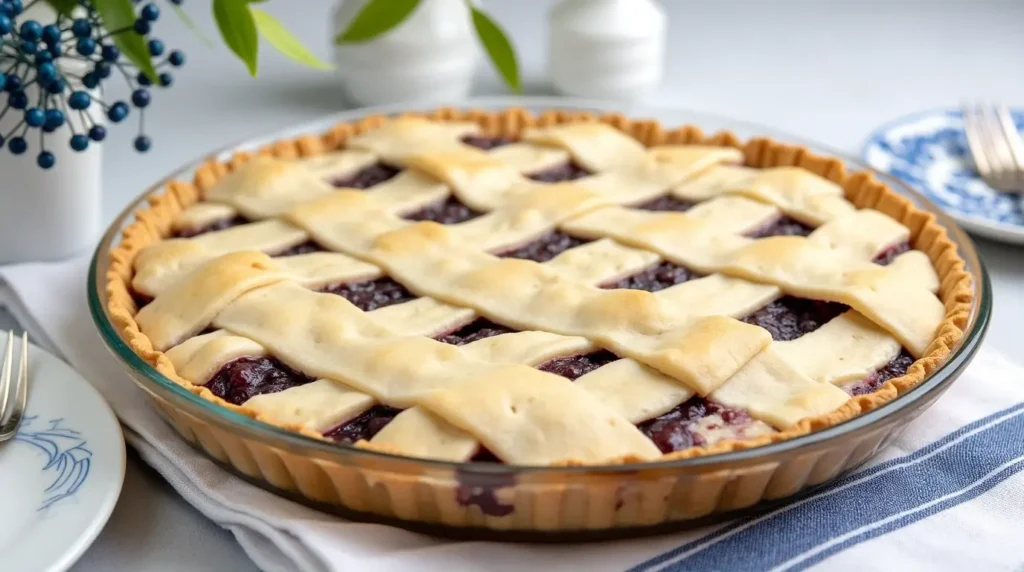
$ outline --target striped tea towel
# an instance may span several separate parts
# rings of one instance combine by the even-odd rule
[[[403,571],[504,570],[684,570],[688,571],[799,570],[815,567],[828,570],[971,571],[1024,570],[1024,369],[1001,356],[984,350],[938,403],[919,417],[895,442],[865,468],[808,497],[768,513],[694,531],[637,539],[581,545],[530,545],[440,540],[390,527],[344,521],[279,498],[231,476],[182,442],[151,410],[100,341],[91,322],[85,300],[86,260],[61,263],[0,267],[7,289],[0,297],[30,333],[60,353],[103,393],[126,426],[128,442],[190,502],[208,517],[232,531],[250,557],[264,570],[340,571],[358,569]]]

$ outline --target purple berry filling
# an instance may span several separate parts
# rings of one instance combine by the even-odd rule
[[[786,341],[795,339],[816,330],[829,321],[846,311],[848,307],[842,304],[785,296],[743,318],[744,322],[759,326],[769,331],[774,341]]]
[[[136,308],[140,309],[152,302],[154,298],[143,294],[141,294],[132,290],[132,297],[136,304]]]
[[[360,309],[367,312],[395,304],[413,300],[417,297],[400,284],[388,277],[373,280],[345,283],[326,287],[322,292],[340,295]]]
[[[670,195],[666,195],[635,206],[636,209],[652,211],[664,211],[683,212],[688,210],[693,207],[696,203],[679,199]]]
[[[477,453],[469,459],[472,462],[503,463],[500,459],[489,450],[481,446]]]
[[[884,266],[886,266],[893,262],[895,258],[911,249],[909,242],[903,242],[895,245],[891,246],[880,253],[873,259],[874,263]]]
[[[605,350],[601,350],[594,353],[555,358],[537,367],[543,371],[556,374],[574,381],[578,378],[620,358],[612,352]]]
[[[324,436],[339,443],[350,444],[363,440],[369,440],[403,410],[383,405],[376,405],[353,419],[329,431],[325,432]]]
[[[634,289],[654,292],[694,279],[704,276],[694,271],[667,261],[663,261],[648,268],[641,272],[612,283],[601,284],[601,288],[614,289]]]
[[[745,411],[729,407],[695,396],[665,414],[639,424],[638,428],[659,447],[664,454],[706,444],[705,438],[694,430],[694,422],[711,415],[718,414],[726,425],[741,426],[753,422],[752,418]]]
[[[565,251],[590,242],[589,240],[577,238],[557,231],[553,231],[535,240],[517,248],[498,253],[502,258],[512,258],[532,260],[538,262],[545,262]]]
[[[326,250],[317,243],[313,241],[306,241],[274,255],[276,257],[285,257],[324,251]]]
[[[901,349],[901,352],[887,364],[873,374],[859,381],[851,383],[842,388],[854,396],[867,394],[876,391],[889,380],[904,375],[914,362],[914,358],[908,353],[906,349]]]
[[[664,414],[636,426],[665,453],[706,445],[706,440],[699,430],[698,420],[717,414],[724,425],[734,427],[741,433],[743,426],[755,422],[747,412],[695,396]],[[291,369],[274,357],[243,357],[225,365],[207,385],[211,392],[238,406],[255,395],[277,392],[313,381],[313,379]],[[402,410],[378,404],[351,420],[324,434],[338,443],[348,444],[371,439]],[[574,380],[620,358],[609,351],[602,350],[594,353],[553,359],[538,368]],[[489,482],[490,476],[466,475],[469,479],[460,486],[459,502],[465,505],[476,505],[489,514],[489,510],[504,511],[506,506],[497,501],[494,491],[510,484],[503,481]],[[863,380],[846,385],[844,389],[852,395],[862,395],[876,390],[888,380],[903,375],[915,360],[903,349],[900,354],[877,372]],[[510,331],[480,318],[462,330],[472,327],[474,333],[486,333],[477,339]],[[474,462],[502,462],[487,449],[481,448],[470,460]],[[469,333],[460,344],[474,341]],[[704,425],[704,429],[717,429],[716,425]],[[494,329],[502,330],[495,333],[487,333]]]
[[[449,197],[443,201],[427,206],[419,210],[404,216],[404,219],[412,221],[433,221],[442,224],[454,224],[463,222],[480,216],[480,213],[470,208],[462,203],[455,197]]]
[[[552,183],[570,181],[591,175],[592,173],[586,169],[572,161],[544,170],[527,175],[531,179],[539,182]]]
[[[499,517],[511,514],[515,509],[514,505],[502,503],[497,497],[497,490],[515,485],[516,479],[515,475],[511,475],[472,473],[456,470],[456,478],[460,484],[456,490],[456,500],[462,506],[477,506],[483,514]],[[485,449],[481,450],[471,461],[478,462],[500,462],[495,456]]]
[[[386,181],[397,175],[401,170],[381,163],[377,163],[367,167],[348,177],[337,179],[331,182],[334,187],[343,188],[366,189]]]
[[[314,379],[290,368],[274,357],[241,357],[223,366],[205,386],[218,397],[236,405],[240,405],[255,395],[274,393],[310,382]]]
[[[572,180],[591,175],[590,171],[572,161],[563,164],[527,175],[530,179],[540,182],[552,183]],[[489,150],[515,142],[508,138],[469,135],[462,138],[461,141],[466,144],[484,150]]]
[[[513,333],[517,331],[483,318],[478,318],[472,322],[448,334],[434,338],[439,341],[454,345],[464,345],[476,341],[498,335]]]
[[[746,235],[751,238],[762,238],[774,236],[807,236],[815,229],[784,215],[776,220],[753,232]]]
[[[514,139],[499,137],[491,137],[485,136],[467,135],[460,140],[465,144],[483,150],[489,150],[513,143]]]
[[[196,229],[189,229],[179,231],[173,236],[177,238],[190,238],[210,232],[222,230],[251,222],[247,219],[239,215],[232,218],[228,218],[216,221],[203,227]]]

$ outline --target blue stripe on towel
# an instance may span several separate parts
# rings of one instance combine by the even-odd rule
[[[841,479],[829,487],[797,502],[764,515],[740,520],[633,567],[632,572],[657,569],[676,570],[766,570],[786,564],[786,568],[803,568],[853,545],[897,529],[976,497],[1024,468],[1024,404],[1019,404],[960,428],[937,441],[906,456],[894,459]]]
[[[816,552],[803,554],[797,557],[798,561],[792,561],[779,566],[778,569],[790,571],[803,570],[843,550],[859,543],[888,533],[977,497],[1024,469],[1024,455],[993,471],[984,478],[965,489],[952,494],[938,502],[915,508],[893,518],[888,522],[862,528],[841,541],[834,541],[832,545],[815,548]]]

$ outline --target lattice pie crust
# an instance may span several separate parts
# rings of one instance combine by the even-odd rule
[[[257,419],[316,438],[379,403],[404,410],[381,431],[356,446],[462,463],[483,447],[508,464],[598,464],[682,458],[761,445],[834,425],[877,407],[919,383],[943,362],[963,331],[974,290],[954,245],[934,219],[866,173],[847,173],[842,162],[764,138],[743,142],[727,132],[708,137],[692,126],[666,130],[653,121],[552,111],[535,116],[519,108],[495,113],[442,109],[426,115],[378,116],[339,125],[321,136],[303,137],[200,166],[192,183],[172,182],[140,212],[112,253],[107,288],[110,312],[130,346],[158,371],[204,398]],[[747,412],[763,430],[664,455],[635,425],[665,413],[696,395]],[[231,405],[202,385],[224,365],[240,357],[271,355],[316,381]],[[775,342],[767,330],[738,320],[783,295],[843,303],[849,310],[799,339]],[[332,294],[316,292],[328,285],[390,276],[419,298],[367,312]],[[598,288],[660,262],[669,261],[706,276],[655,292]],[[554,230],[592,241],[542,262],[504,258],[492,254],[528,243]],[[622,358],[572,381],[534,368],[551,359],[608,349]],[[839,386],[871,374],[903,349],[916,359],[907,372],[868,394],[852,397]],[[401,216],[451,197],[483,215],[456,225],[408,221]],[[431,339],[479,317],[519,330],[458,347]],[[366,191],[337,189],[327,183],[379,162],[403,168],[397,176]],[[810,235],[750,238],[746,235],[782,214],[816,229]],[[593,175],[563,183],[537,183],[524,176],[571,160]],[[190,238],[167,239],[181,228],[195,228],[236,216],[255,222]],[[630,207],[665,196],[698,204],[685,212],[656,212]],[[511,144],[485,151],[461,143],[463,137],[480,135],[515,139]],[[909,239],[913,248],[883,267],[870,261],[887,247]],[[329,251],[275,258],[269,255],[312,240]],[[153,299],[140,310],[136,301],[139,294]]]

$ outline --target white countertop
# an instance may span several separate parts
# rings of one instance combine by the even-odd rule
[[[644,103],[708,111],[767,124],[854,154],[871,128],[900,115],[928,108],[955,106],[962,97],[998,97],[1009,103],[1024,104],[1024,75],[1019,74],[1024,45],[1024,1],[897,0],[818,1],[664,0],[670,16],[666,77],[663,86]],[[131,151],[134,123],[113,128],[104,149],[106,185],[103,212],[108,221],[135,195],[177,166],[222,145],[347,108],[331,75],[294,65],[263,45],[259,78],[249,79],[242,65],[220,45],[208,50],[166,9],[155,33],[171,48],[184,48],[189,60],[168,92],[156,90],[145,120],[155,145],[147,156]],[[124,492],[105,530],[73,569],[77,572],[121,570],[250,570],[254,568],[228,532],[218,528],[181,500],[161,478],[130,452]],[[997,306],[986,344],[1022,362],[1014,334],[1024,322],[1024,249],[978,241],[993,280]],[[545,12],[551,0],[484,1],[517,44],[528,93],[551,93],[543,77]],[[267,9],[278,16],[316,52],[329,59],[327,20],[330,1],[292,0],[271,3]],[[217,37],[205,1],[184,4],[208,37]],[[503,94],[494,74],[482,64],[477,94]],[[114,80],[113,97],[126,97]]]

